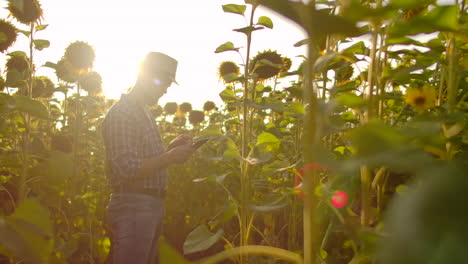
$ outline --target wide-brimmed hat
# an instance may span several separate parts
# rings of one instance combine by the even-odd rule
[[[178,61],[173,58],[165,54],[158,52],[149,52],[146,56],[142,64],[142,70],[147,73],[152,74],[158,74],[162,73],[168,76],[174,83],[178,84],[175,78],[177,69]]]

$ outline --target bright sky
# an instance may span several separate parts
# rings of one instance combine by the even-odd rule
[[[180,86],[173,85],[160,101],[161,106],[169,101],[182,102],[190,101],[195,108],[200,109],[207,100],[221,102],[218,95],[224,88],[217,75],[217,68],[222,61],[229,60],[241,63],[241,57],[235,52],[215,54],[214,50],[224,42],[231,41],[237,47],[243,47],[240,53],[245,54],[246,41],[243,34],[232,31],[232,29],[246,26],[247,22],[242,16],[223,12],[222,4],[244,4],[243,0],[193,1],[189,0],[157,1],[135,0],[131,1],[109,0],[42,0],[41,4],[44,10],[43,24],[50,24],[47,29],[38,33],[36,38],[49,40],[52,44],[49,48],[36,52],[36,65],[42,65],[47,61],[56,62],[63,56],[65,48],[72,42],[78,40],[87,42],[95,48],[96,54],[94,70],[100,73],[103,79],[103,88],[106,96],[117,99],[123,91],[134,84],[139,63],[148,51],[158,51],[166,53],[179,61],[177,77]],[[284,56],[290,57],[293,61],[292,69],[296,69],[302,60],[298,55],[305,55],[305,47],[292,47],[295,43],[305,38],[305,34],[294,24],[260,7],[256,12],[255,22],[259,16],[266,15],[273,19],[274,28],[254,32],[252,47],[252,56],[266,49],[276,50]],[[20,39],[10,51],[19,50],[28,51],[27,38],[21,35]],[[53,70],[46,68],[38,69],[37,75],[53,75]],[[1,12],[2,17],[6,17],[6,11]],[[26,29],[25,25],[20,25],[21,29]],[[250,13],[248,8],[246,15]]]

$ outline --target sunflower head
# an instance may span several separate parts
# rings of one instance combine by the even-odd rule
[[[406,93],[405,98],[406,103],[410,104],[417,112],[423,112],[428,109],[435,105],[436,93],[435,88],[428,85],[425,85],[421,88],[409,88]]]
[[[185,102],[179,105],[179,107],[180,112],[182,112],[184,114],[190,112],[192,109],[192,105],[190,103],[186,102]]]
[[[336,69],[335,72],[335,78],[339,84],[349,80],[352,76],[354,72],[354,70],[350,63],[347,63],[342,66]]]
[[[14,70],[15,70],[21,73],[24,73],[28,71],[30,66],[28,58],[26,56],[18,55],[13,55],[7,60],[6,67],[7,71]]]
[[[215,109],[216,107],[215,103],[211,101],[207,101],[205,102],[203,107],[204,111],[208,112]]]
[[[190,112],[189,118],[189,122],[194,125],[198,124],[204,121],[205,116],[203,111],[194,110]]]
[[[16,18],[20,22],[24,24],[29,24],[34,22],[38,22],[42,18],[43,12],[40,4],[38,0],[9,0],[8,6],[7,8],[12,16]]]
[[[49,98],[53,95],[55,87],[54,84],[48,77],[44,76],[35,76],[33,78],[32,97],[35,98],[41,97],[45,98]]]
[[[97,95],[102,92],[102,79],[100,74],[94,71],[93,71],[80,76],[78,82],[84,90],[88,92],[89,94],[94,96]]]
[[[173,124],[179,127],[182,127],[186,125],[186,121],[187,121],[185,116],[181,115],[176,115],[173,120]]]
[[[275,51],[268,50],[259,53],[253,58],[250,64],[250,71],[257,75],[258,80],[265,80],[277,75],[280,71],[283,65],[283,59],[280,54]]]
[[[284,73],[288,72],[292,65],[292,63],[291,59],[287,57],[283,57],[282,60],[282,65],[283,65],[281,69],[280,68],[280,73]]]
[[[55,89],[55,85],[49,77],[45,76],[41,76],[38,78],[41,78],[44,84],[44,91],[42,95],[45,98],[50,98],[53,96]]]
[[[95,57],[95,53],[93,47],[87,43],[82,41],[75,41],[66,48],[64,57],[70,62],[70,65],[78,71],[87,70],[93,66],[94,61]]]
[[[169,102],[164,106],[164,110],[165,114],[169,115],[173,115],[177,112],[178,106],[176,102]]]
[[[220,79],[221,79],[225,82],[227,82],[227,77],[230,76],[236,76],[240,74],[240,70],[239,66],[235,63],[231,61],[225,61],[221,63],[218,69],[218,74]]]
[[[154,105],[149,108],[149,109],[153,115],[154,117],[158,117],[162,115],[163,111],[162,107],[159,105]]]
[[[1,34],[3,40],[1,41],[0,42],[0,52],[3,52],[13,45],[13,44],[16,40],[18,35],[16,27],[8,21],[4,20],[5,19],[0,19],[0,36]]]
[[[409,20],[417,16],[421,13],[427,10],[428,4],[425,4],[425,5],[413,8],[407,9],[403,11],[403,19],[405,20]]]
[[[56,74],[58,78],[66,82],[72,83],[76,83],[78,81],[79,73],[75,68],[71,66],[70,62],[64,57],[62,57],[62,59],[57,63],[56,70]]]

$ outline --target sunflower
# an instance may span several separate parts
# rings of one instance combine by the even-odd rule
[[[190,112],[192,109],[192,105],[189,103],[187,102],[182,103],[180,106],[179,104],[179,108],[180,112],[182,112],[184,114]]]
[[[256,74],[259,80],[265,80],[270,78],[278,74],[282,67],[283,63],[283,59],[280,54],[275,51],[268,50],[259,53],[253,58],[250,64],[250,71]]]
[[[186,117],[182,115],[176,115],[173,120],[173,124],[177,126],[182,127],[186,125]]]
[[[15,26],[9,22],[3,19],[0,19],[0,33],[3,33],[4,39],[4,40],[0,42],[0,52],[3,52],[13,45],[13,44],[16,40],[18,35],[17,30]]]
[[[84,75],[79,78],[78,82],[84,90],[88,92],[91,95],[96,95],[102,92],[102,79],[100,74],[94,71],[93,71]]]
[[[204,111],[208,112],[216,108],[216,106],[214,102],[210,101],[207,101],[205,102],[203,107]]]
[[[202,111],[195,110],[190,112],[189,119],[190,123],[194,125],[198,124],[204,121],[205,116],[203,111]]]
[[[44,84],[44,91],[42,94],[43,97],[46,98],[51,98],[53,95],[55,91],[55,85],[49,77],[45,76],[41,76],[38,78],[41,78]]]
[[[428,85],[424,85],[422,89],[414,88],[409,88],[406,93],[405,98],[406,103],[410,104],[417,112],[422,112],[434,106],[436,97],[436,92],[434,88]]]
[[[56,74],[58,78],[66,82],[73,83],[77,82],[78,81],[79,73],[76,69],[72,67],[69,61],[64,57],[62,57],[62,59],[58,61],[56,68]]]
[[[93,47],[87,43],[82,41],[75,41],[66,48],[64,57],[69,61],[72,67],[79,71],[88,69],[92,67],[95,57],[95,53]]]
[[[150,107],[149,108],[149,109],[153,115],[154,117],[158,117],[162,115],[163,111],[162,107],[160,105],[156,105],[156,104]]]
[[[29,71],[29,66],[30,66],[28,58],[25,56],[17,55],[13,55],[7,60],[6,67],[7,71],[14,70],[15,70],[21,73],[26,72],[28,69]]]
[[[354,72],[354,70],[351,64],[349,63],[347,63],[341,66],[336,69],[335,70],[335,78],[338,83],[342,83],[347,81],[350,80]]]
[[[283,57],[282,60],[282,65],[283,65],[281,69],[280,68],[280,73],[284,73],[288,72],[292,65],[292,63],[291,59],[287,57]]]
[[[237,64],[231,61],[225,61],[221,63],[218,69],[218,73],[220,80],[221,78],[224,82],[228,82],[229,76],[233,76],[237,77],[240,73],[240,69]]]
[[[403,19],[405,20],[409,20],[417,16],[426,10],[427,10],[428,4],[425,4],[425,5],[418,7],[405,10],[404,9],[403,15]]]
[[[17,19],[21,23],[29,25],[30,23],[37,22],[42,18],[43,12],[40,4],[38,0],[9,0],[7,9],[9,10],[11,15]]]
[[[177,111],[178,106],[177,103],[173,102],[168,102],[164,107],[164,112],[168,115],[172,115],[176,113]]]

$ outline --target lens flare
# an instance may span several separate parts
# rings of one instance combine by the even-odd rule
[[[341,208],[345,207],[348,201],[348,197],[347,192],[339,190],[341,191],[336,191],[331,198],[331,202],[335,208]]]

